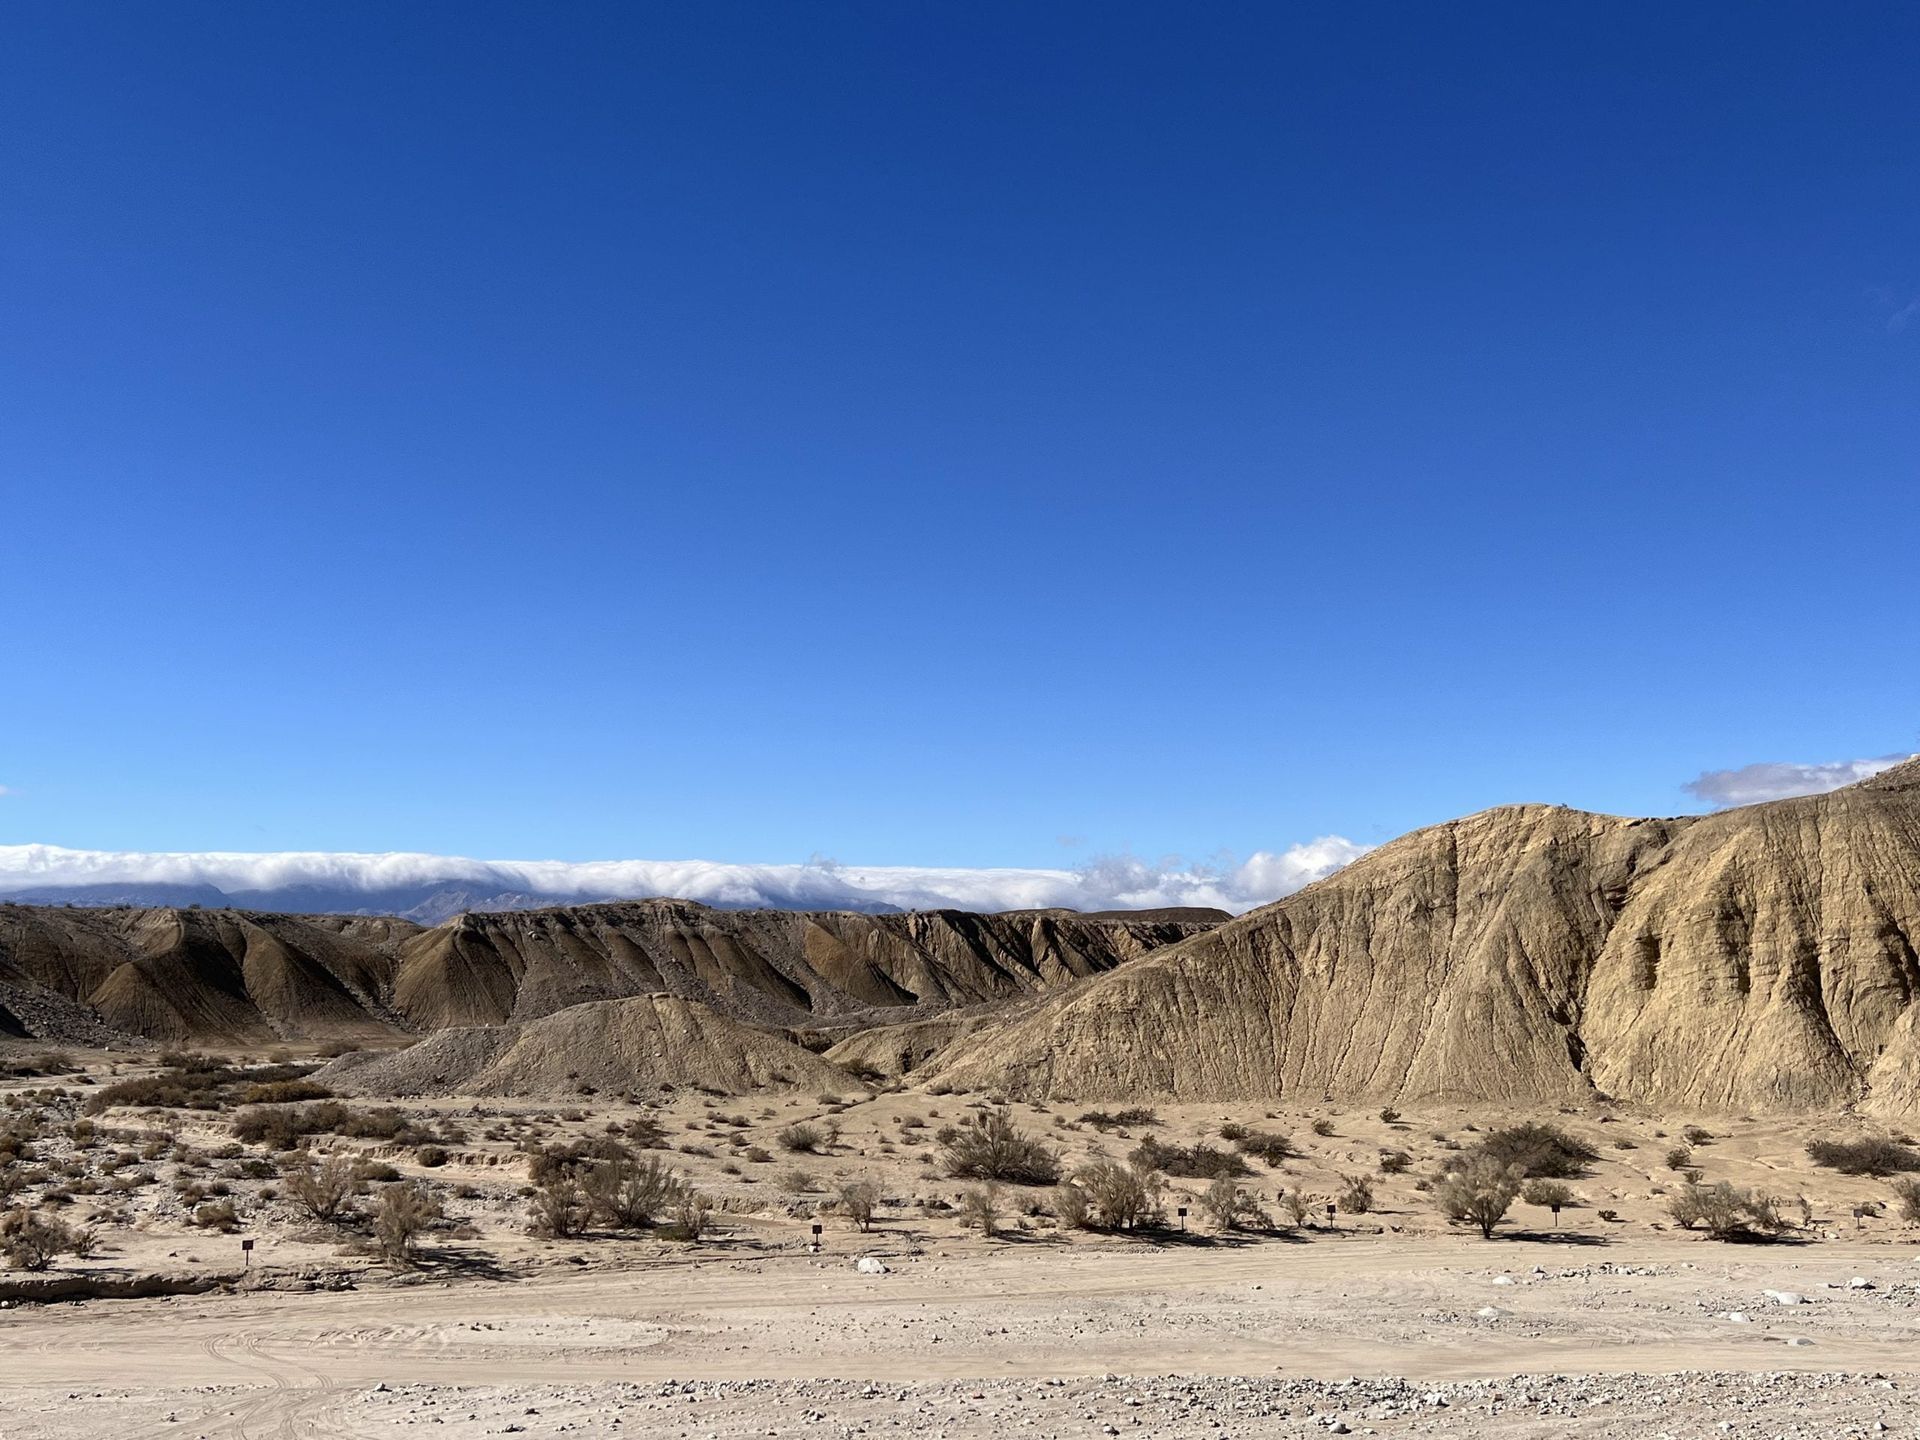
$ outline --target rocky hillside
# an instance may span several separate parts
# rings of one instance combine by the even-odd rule
[[[325,1066],[315,1078],[338,1093],[400,1096],[444,1094],[570,1098],[593,1094],[652,1093],[663,1084],[732,1093],[768,1088],[801,1088],[817,1092],[862,1088],[842,1070],[776,1035],[729,1019],[694,1001],[657,995],[582,1004],[529,1022],[447,1029],[399,1052],[352,1054]]]
[[[1681,820],[1631,820],[1538,806],[1506,807],[1410,834],[1296,895],[954,1039],[923,1073],[960,1085],[1002,1087],[1037,1096],[1116,1096],[1556,1099],[1600,1092],[1671,1107],[1785,1109],[1864,1103],[1887,1114],[1920,1111],[1920,1040],[1914,1033],[1920,986],[1920,759],[1845,790]]]
[[[578,1003],[660,993],[692,998],[751,1024],[835,1030],[878,1016],[898,1018],[1041,991],[1096,974],[1207,929],[1225,915],[1096,919],[1055,911],[984,915],[945,911],[885,915],[715,910],[689,902],[659,900],[514,913],[467,915],[433,928],[387,918],[286,915],[223,909],[101,909],[0,905],[0,1034],[95,1045],[118,1034],[175,1043],[240,1046],[284,1039],[366,1039],[532,1019]]]

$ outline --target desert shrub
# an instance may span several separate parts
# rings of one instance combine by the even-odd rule
[[[1160,1121],[1155,1111],[1145,1107],[1131,1107],[1115,1111],[1094,1110],[1083,1113],[1079,1118],[1080,1123],[1086,1124],[1103,1133],[1111,1129],[1159,1125]]]
[[[1525,1178],[1570,1179],[1584,1174],[1586,1165],[1599,1157],[1594,1147],[1551,1124],[1526,1123],[1491,1131],[1473,1149],[1472,1154],[1485,1159],[1502,1169],[1518,1166]]]
[[[311,1065],[283,1064],[253,1067],[233,1067],[206,1057],[169,1052],[160,1056],[163,1068],[158,1075],[126,1079],[101,1088],[88,1102],[88,1109],[96,1112],[112,1107],[211,1110],[225,1109],[245,1092],[259,1086],[301,1080],[315,1068]]]
[[[659,1149],[667,1147],[667,1137],[665,1129],[659,1120],[651,1116],[639,1116],[627,1122],[620,1132],[631,1146],[637,1149]]]
[[[1920,1171],[1920,1153],[1910,1146],[1887,1137],[1869,1137],[1851,1141],[1815,1141],[1807,1143],[1806,1152],[1817,1165],[1853,1175],[1885,1176],[1905,1172]]]
[[[1683,1128],[1682,1133],[1682,1138],[1690,1147],[1699,1147],[1711,1144],[1715,1137],[1713,1133],[1701,1127],[1691,1125]]]
[[[1411,1168],[1412,1158],[1409,1152],[1402,1150],[1382,1150],[1380,1154],[1379,1167],[1383,1174],[1403,1174]]]
[[[12,1268],[30,1271],[46,1270],[61,1253],[83,1255],[92,1247],[91,1231],[77,1231],[60,1220],[23,1208],[14,1208],[0,1215],[0,1250]]]
[[[577,1180],[583,1179],[597,1164],[631,1158],[632,1152],[619,1141],[604,1136],[558,1145],[531,1145],[527,1148],[528,1160],[528,1179],[537,1187],[560,1175],[567,1175]]]
[[[1325,1203],[1316,1196],[1311,1195],[1303,1190],[1281,1190],[1279,1197],[1279,1209],[1292,1227],[1298,1228],[1308,1224],[1312,1216]]]
[[[389,1261],[399,1264],[411,1264],[415,1256],[418,1237],[435,1220],[442,1217],[441,1207],[424,1182],[403,1181],[386,1185],[381,1189],[374,1215],[374,1235],[381,1252]]]
[[[1902,1178],[1893,1182],[1892,1189],[1899,1207],[1902,1220],[1909,1224],[1920,1224],[1920,1181]]]
[[[1776,1235],[1792,1227],[1778,1212],[1777,1202],[1771,1197],[1741,1190],[1724,1181],[1711,1186],[1689,1184],[1669,1198],[1669,1215],[1686,1230],[1701,1226],[1714,1238],[1724,1240],[1746,1237]]]
[[[1668,1149],[1663,1158],[1663,1163],[1668,1170],[1678,1171],[1688,1169],[1692,1163],[1692,1153],[1690,1147],[1678,1146]]]
[[[637,1158],[625,1153],[590,1167],[581,1182],[587,1206],[594,1217],[614,1228],[634,1229],[649,1226],[685,1198],[689,1187],[666,1164],[654,1157]]]
[[[1086,1191],[1071,1183],[1056,1185],[1051,1200],[1051,1209],[1061,1225],[1072,1228],[1091,1229],[1091,1204]]]
[[[1264,1223],[1266,1219],[1255,1196],[1241,1187],[1231,1176],[1220,1176],[1213,1181],[1201,1197],[1201,1205],[1215,1225],[1223,1231],[1238,1229],[1244,1223]]]
[[[416,1162],[424,1168],[438,1168],[444,1166],[449,1158],[447,1150],[441,1146],[430,1144],[419,1147],[415,1156]]]
[[[782,1172],[777,1182],[781,1189],[797,1194],[808,1194],[816,1192],[821,1188],[817,1177],[803,1168],[793,1167]]]
[[[1552,1209],[1570,1208],[1578,1204],[1575,1192],[1565,1184],[1557,1181],[1536,1179],[1527,1181],[1520,1190],[1519,1199],[1529,1206]]]
[[[1061,1177],[1058,1157],[1041,1142],[1017,1129],[1006,1110],[984,1112],[973,1124],[957,1128],[951,1141],[943,1145],[941,1160],[945,1174],[951,1177],[1029,1185],[1052,1185]]]
[[[530,1229],[534,1235],[549,1239],[564,1239],[580,1235],[588,1224],[591,1212],[580,1180],[571,1173],[561,1172],[552,1176],[544,1183],[536,1186],[531,1201]]]
[[[874,1211],[879,1201],[879,1187],[869,1179],[842,1183],[838,1191],[838,1201],[858,1230],[864,1232],[870,1229]]]
[[[700,1241],[710,1227],[713,1204],[710,1198],[688,1187],[672,1204],[660,1232],[667,1239],[691,1243]]]
[[[1140,1170],[1156,1170],[1180,1178],[1211,1179],[1223,1176],[1237,1178],[1252,1174],[1251,1169],[1239,1154],[1203,1144],[1186,1147],[1169,1144],[1148,1136],[1129,1154],[1129,1161]]]
[[[360,1112],[336,1101],[328,1100],[306,1105],[260,1105],[243,1110],[234,1118],[233,1133],[238,1140],[283,1151],[296,1148],[314,1134],[332,1134],[348,1138],[384,1140],[406,1145],[430,1144],[438,1137],[390,1106]]]
[[[193,1213],[192,1222],[195,1226],[205,1229],[215,1229],[225,1233],[231,1233],[239,1228],[240,1221],[233,1201],[229,1198],[223,1198],[200,1205]]]
[[[1321,1118],[1313,1121],[1310,1127],[1315,1135],[1324,1138],[1331,1137],[1335,1133],[1333,1122],[1329,1119]]]
[[[1287,1160],[1298,1156],[1299,1152],[1287,1136],[1279,1133],[1245,1130],[1234,1142],[1240,1151],[1260,1159],[1270,1167],[1277,1168]]]
[[[979,1228],[984,1236],[991,1237],[997,1233],[1001,1213],[998,1186],[991,1182],[983,1186],[971,1187],[962,1192],[960,1203],[961,1224],[969,1228]]]
[[[317,1220],[326,1223],[337,1223],[347,1218],[360,1185],[353,1161],[344,1155],[333,1155],[317,1166],[308,1159],[282,1169],[282,1185],[285,1194]]]
[[[1617,1211],[1610,1209],[1601,1209],[1597,1213],[1601,1220],[1609,1223],[1617,1221],[1619,1217]]]
[[[1379,1110],[1379,1119],[1384,1123],[1391,1125],[1395,1124],[1401,1119],[1401,1112],[1391,1107]]]
[[[331,1099],[332,1092],[326,1087],[306,1079],[293,1079],[252,1083],[240,1093],[240,1103],[248,1105],[274,1104]]]
[[[1433,1189],[1435,1205],[1451,1220],[1474,1223],[1484,1238],[1490,1238],[1518,1194],[1522,1181],[1521,1163],[1504,1164],[1482,1153],[1473,1157],[1462,1167],[1445,1175]]]
[[[1335,1201],[1340,1211],[1349,1214],[1366,1214],[1374,1205],[1373,1182],[1371,1177],[1363,1174],[1343,1174],[1341,1178],[1343,1187]]]
[[[1087,1220],[1093,1227],[1108,1230],[1127,1230],[1158,1221],[1161,1217],[1160,1196],[1163,1182],[1152,1172],[1109,1161],[1098,1161],[1079,1168],[1073,1175],[1073,1182],[1087,1197]]]
[[[776,1143],[783,1149],[795,1153],[818,1153],[826,1143],[826,1135],[819,1127],[805,1122],[798,1122],[782,1128],[775,1136]]]

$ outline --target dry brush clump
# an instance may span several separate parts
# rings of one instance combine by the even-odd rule
[[[1172,1177],[1189,1179],[1239,1178],[1252,1174],[1251,1169],[1239,1154],[1202,1143],[1189,1146],[1169,1144],[1150,1137],[1141,1142],[1129,1155],[1129,1159],[1139,1170],[1157,1170]]]
[[[1575,1206],[1579,1202],[1575,1192],[1568,1186],[1558,1181],[1534,1179],[1526,1181],[1518,1196],[1524,1204],[1554,1211]]]
[[[1146,1107],[1132,1107],[1116,1111],[1095,1110],[1084,1112],[1079,1118],[1079,1122],[1102,1132],[1118,1128],[1128,1128],[1159,1125],[1160,1121],[1156,1112]]]
[[[312,1159],[303,1159],[289,1164],[281,1170],[281,1189],[287,1197],[306,1210],[313,1219],[330,1224],[344,1223],[354,1215],[353,1201],[363,1186],[353,1158],[336,1153],[316,1164]]]
[[[1794,1228],[1792,1223],[1779,1213],[1779,1200],[1762,1193],[1740,1189],[1724,1181],[1710,1186],[1689,1184],[1670,1197],[1668,1207],[1670,1216],[1685,1229],[1702,1228],[1713,1238],[1722,1240],[1772,1238]]]
[[[869,1180],[856,1180],[843,1183],[839,1188],[837,1196],[840,1206],[859,1231],[866,1232],[871,1229],[874,1213],[880,1198],[879,1186]]]
[[[1816,1140],[1805,1145],[1806,1153],[1817,1165],[1837,1170],[1844,1174],[1883,1177],[1899,1173],[1920,1171],[1920,1153],[1910,1145],[1889,1137],[1866,1137],[1856,1140]]]
[[[1060,1179],[1060,1163],[1057,1154],[1041,1142],[1019,1130],[1006,1110],[993,1110],[980,1115],[971,1123],[956,1127],[942,1143],[941,1164],[948,1177],[1027,1185],[1052,1185]]]
[[[589,1167],[581,1180],[584,1199],[594,1218],[616,1229],[645,1229],[685,1201],[691,1187],[658,1158],[621,1153]]]
[[[1443,1175],[1433,1188],[1434,1203],[1449,1220],[1475,1224],[1484,1238],[1490,1239],[1520,1191],[1524,1176],[1520,1163],[1508,1164],[1483,1153],[1471,1156],[1464,1165]]]
[[[1254,1193],[1245,1189],[1230,1176],[1221,1176],[1213,1181],[1201,1197],[1201,1205],[1218,1229],[1231,1231],[1249,1227],[1268,1227],[1271,1222]]]
[[[1504,1169],[1518,1166],[1522,1178],[1573,1179],[1585,1174],[1587,1166],[1598,1158],[1598,1149],[1555,1125],[1531,1122],[1490,1131],[1469,1153]]]
[[[1157,1172],[1110,1161],[1095,1161],[1076,1170],[1068,1182],[1056,1188],[1053,1209],[1063,1223],[1079,1228],[1113,1231],[1133,1230],[1160,1223],[1163,1217],[1161,1201],[1165,1181]]]
[[[979,1229],[984,1237],[990,1238],[996,1234],[1002,1214],[999,1190],[997,1183],[990,1182],[984,1186],[970,1187],[962,1192],[959,1205],[960,1219],[963,1227]]]
[[[388,1184],[381,1189],[374,1213],[374,1236],[382,1254],[392,1263],[411,1266],[415,1262],[418,1237],[435,1221],[443,1217],[442,1208],[425,1183],[418,1181],[402,1181]]]
[[[96,1242],[93,1230],[73,1227],[60,1220],[17,1206],[0,1215],[0,1251],[12,1268],[29,1271],[46,1270],[59,1255],[69,1254],[82,1259],[91,1253]]]

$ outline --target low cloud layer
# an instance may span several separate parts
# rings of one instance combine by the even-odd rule
[[[1763,762],[1732,769],[1705,772],[1682,787],[1698,799],[1716,807],[1729,807],[1822,793],[1864,780],[1911,758],[1902,754],[1863,759],[1811,764]]]
[[[868,867],[817,861],[804,864],[760,865],[696,861],[486,861],[418,854],[100,852],[39,845],[0,846],[0,896],[138,903],[234,902],[263,908],[414,911],[430,918],[457,909],[668,896],[730,907],[889,909],[961,908],[984,911],[1062,906],[1083,911],[1207,905],[1238,913],[1282,897],[1342,867],[1369,848],[1333,835],[1277,852],[1260,852],[1239,863],[1204,865],[1110,857],[1078,869]]]

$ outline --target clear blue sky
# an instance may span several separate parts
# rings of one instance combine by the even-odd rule
[[[916,864],[1055,864],[1098,851],[1242,853],[1337,831],[1364,841],[1507,799],[1670,814],[1699,770],[1763,760],[1835,760],[1920,747],[1920,123],[1920,11],[1905,5],[485,5],[34,5],[9,12],[0,90],[0,839],[98,847],[416,849],[502,856],[694,856]]]

